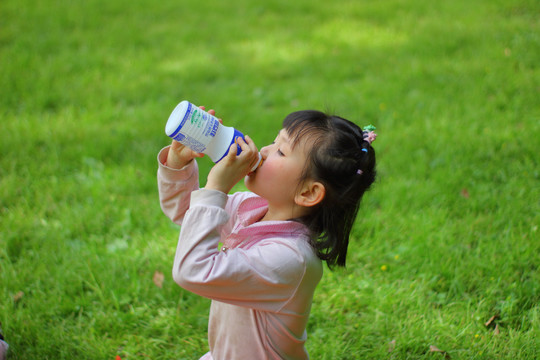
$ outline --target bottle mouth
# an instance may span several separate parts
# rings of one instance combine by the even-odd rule
[[[248,176],[252,174],[263,164],[264,160],[263,161],[262,156],[259,151],[258,155],[259,157],[256,164],[253,167],[248,174]]]

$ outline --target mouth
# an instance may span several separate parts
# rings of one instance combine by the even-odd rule
[[[250,171],[247,175],[249,177],[256,174],[257,170],[261,167],[260,166],[259,164],[254,170]],[[261,163],[262,165],[262,162]]]

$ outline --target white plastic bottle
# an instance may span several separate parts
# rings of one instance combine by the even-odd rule
[[[199,108],[188,101],[184,100],[178,104],[171,114],[166,124],[165,129],[166,135],[181,143],[196,152],[203,153],[209,156],[215,164],[228,154],[230,146],[240,137],[244,139],[244,135],[239,131],[232,127],[228,127],[221,124],[216,117]],[[250,171],[256,170],[262,163],[262,157],[259,152],[259,159],[257,163]],[[241,149],[238,145],[237,155],[241,153]]]

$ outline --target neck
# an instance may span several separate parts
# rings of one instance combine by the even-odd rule
[[[268,211],[266,213],[259,221],[283,221],[300,218],[308,213],[308,208],[296,205],[296,204],[291,208],[289,207],[283,208],[272,206],[269,203],[268,207]]]

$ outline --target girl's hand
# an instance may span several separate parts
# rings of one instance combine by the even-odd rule
[[[169,150],[165,166],[175,169],[180,169],[191,162],[194,158],[199,157],[203,157],[205,154],[195,152],[190,149],[179,142],[173,139]]]
[[[166,162],[166,166],[175,169],[180,169],[191,162],[195,158],[200,158],[204,156],[204,154],[195,152],[190,149],[179,142],[174,139],[169,149],[168,156]],[[215,116],[215,110],[209,110],[208,113]],[[204,105],[199,107],[203,110],[205,109]],[[218,120],[221,122],[221,119]]]
[[[233,186],[247,175],[259,160],[258,150],[251,138],[249,136],[245,136],[246,141],[239,137],[236,143],[231,145],[227,156],[217,163],[211,170],[208,175],[207,183],[205,187],[207,189],[211,189],[220,191],[226,194],[231,190]],[[236,153],[238,144],[241,147],[242,151],[237,157]]]

